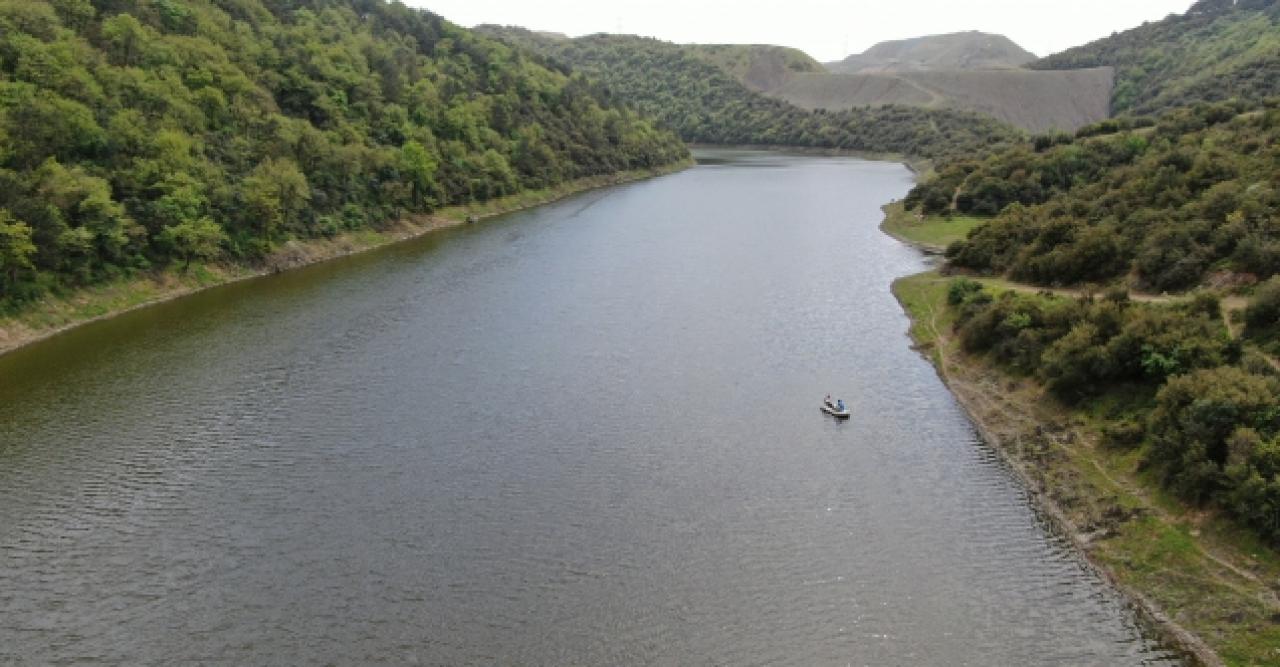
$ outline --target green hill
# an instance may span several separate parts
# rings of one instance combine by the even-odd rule
[[[742,72],[811,69],[814,62],[789,50],[773,50],[765,47],[688,46],[632,36],[595,35],[568,40],[553,39],[519,28],[481,25],[477,30],[504,40],[583,73],[600,84],[617,99],[673,128],[687,141],[720,144],[745,144],[832,148],[937,158],[968,153],[1017,139],[1018,134],[1012,127],[972,113],[891,106],[851,109],[837,112],[809,111],[753,91],[733,74]]]
[[[1138,451],[1143,470],[1193,505],[1214,505],[1274,544],[1280,544],[1280,372],[1280,231],[1280,101],[1256,110],[1239,101],[1171,110],[1155,121],[1110,121],[1075,138],[1041,139],[1034,144],[951,164],[911,191],[905,205],[927,215],[961,212],[993,217],[947,249],[948,270],[1050,286],[1088,285],[1105,290],[1100,297],[1065,299],[1015,289],[998,295],[967,278],[952,284],[956,336],[967,350],[1023,376],[1037,377],[1055,397],[1085,406],[1080,419],[1098,424],[1109,447]],[[1130,287],[1156,293],[1198,290],[1185,296],[1147,295],[1141,305],[1130,299]],[[1262,646],[1228,648],[1251,656],[1239,664],[1254,664]]]
[[[947,251],[952,265],[1043,285],[1068,285],[1132,280],[1135,286],[1156,292],[1185,290],[1203,283],[1211,272],[1242,272],[1264,279],[1280,271],[1280,195],[1274,185],[1280,170],[1280,107],[1240,114],[1242,107],[1224,104],[1169,112],[1153,127],[1141,127],[1105,134],[1023,146],[973,161],[956,162],[940,168],[937,177],[914,188],[906,205],[932,213],[957,212],[995,217]]]
[[[1108,66],[1116,69],[1116,85],[1112,100],[1114,113],[1150,113],[1202,101],[1218,101],[1235,98],[1256,101],[1280,94],[1280,3],[1275,0],[1201,0],[1182,15],[1174,15],[1046,58],[1029,65],[1038,69],[1069,69]]]
[[[433,14],[380,0],[307,0],[284,3],[265,0],[134,0],[92,3],[87,0],[0,0],[0,305],[30,298],[51,287],[81,285],[173,262],[221,256],[251,261],[287,239],[326,236],[453,204],[478,201],[591,175],[670,163],[688,155],[680,141],[629,111],[602,100],[585,81],[539,64],[518,50],[447,23]]]

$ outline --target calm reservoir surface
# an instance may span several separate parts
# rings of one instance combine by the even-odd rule
[[[355,258],[215,290],[75,331],[0,359],[0,662],[441,664],[1138,665],[1172,660],[1143,634],[1130,611],[1039,519],[1018,484],[983,443],[927,362],[909,348],[906,319],[887,289],[893,278],[924,269],[920,254],[879,233],[880,206],[910,188],[910,172],[896,164],[727,151],[705,153],[702,166],[672,176],[595,192]],[[827,391],[852,403],[853,419],[837,424],[817,410]]]

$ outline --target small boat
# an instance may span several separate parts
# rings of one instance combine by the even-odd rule
[[[851,414],[847,406],[843,406],[839,404],[833,403],[829,400],[824,400],[821,407],[822,411],[838,419],[848,419],[851,415]]]

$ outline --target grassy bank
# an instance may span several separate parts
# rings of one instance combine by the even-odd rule
[[[1141,453],[1104,448],[1099,443],[1100,420],[1088,406],[1073,411],[1051,398],[1035,380],[1007,374],[981,358],[964,353],[953,335],[954,314],[945,301],[949,280],[934,271],[898,280],[892,289],[911,318],[911,336],[922,353],[927,355],[984,435],[984,439],[1009,461],[1048,515],[1104,576],[1126,594],[1167,640],[1201,664],[1280,665],[1280,555],[1222,516],[1189,507],[1168,495],[1141,467]]]
[[[283,244],[261,262],[252,266],[235,264],[193,264],[185,270],[177,267],[91,286],[60,294],[51,294],[14,312],[0,315],[0,355],[83,324],[176,298],[207,288],[374,249],[443,228],[464,223],[471,218],[485,218],[548,203],[579,192],[647,178],[681,170],[691,165],[689,160],[661,168],[590,177],[565,183],[553,188],[528,191],[481,203],[442,209],[431,215],[406,218],[379,230],[365,229],[325,239],[294,240]]]
[[[949,217],[935,216],[921,217],[914,213],[906,211],[902,202],[895,202],[884,206],[885,218],[879,228],[890,236],[928,252],[940,254],[953,242],[965,238],[971,230],[983,223],[984,219],[971,216],[957,215]]]

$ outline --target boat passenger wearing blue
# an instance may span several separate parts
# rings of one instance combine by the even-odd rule
[[[837,404],[837,408],[840,412],[845,410],[845,405],[842,399],[838,399]]]

